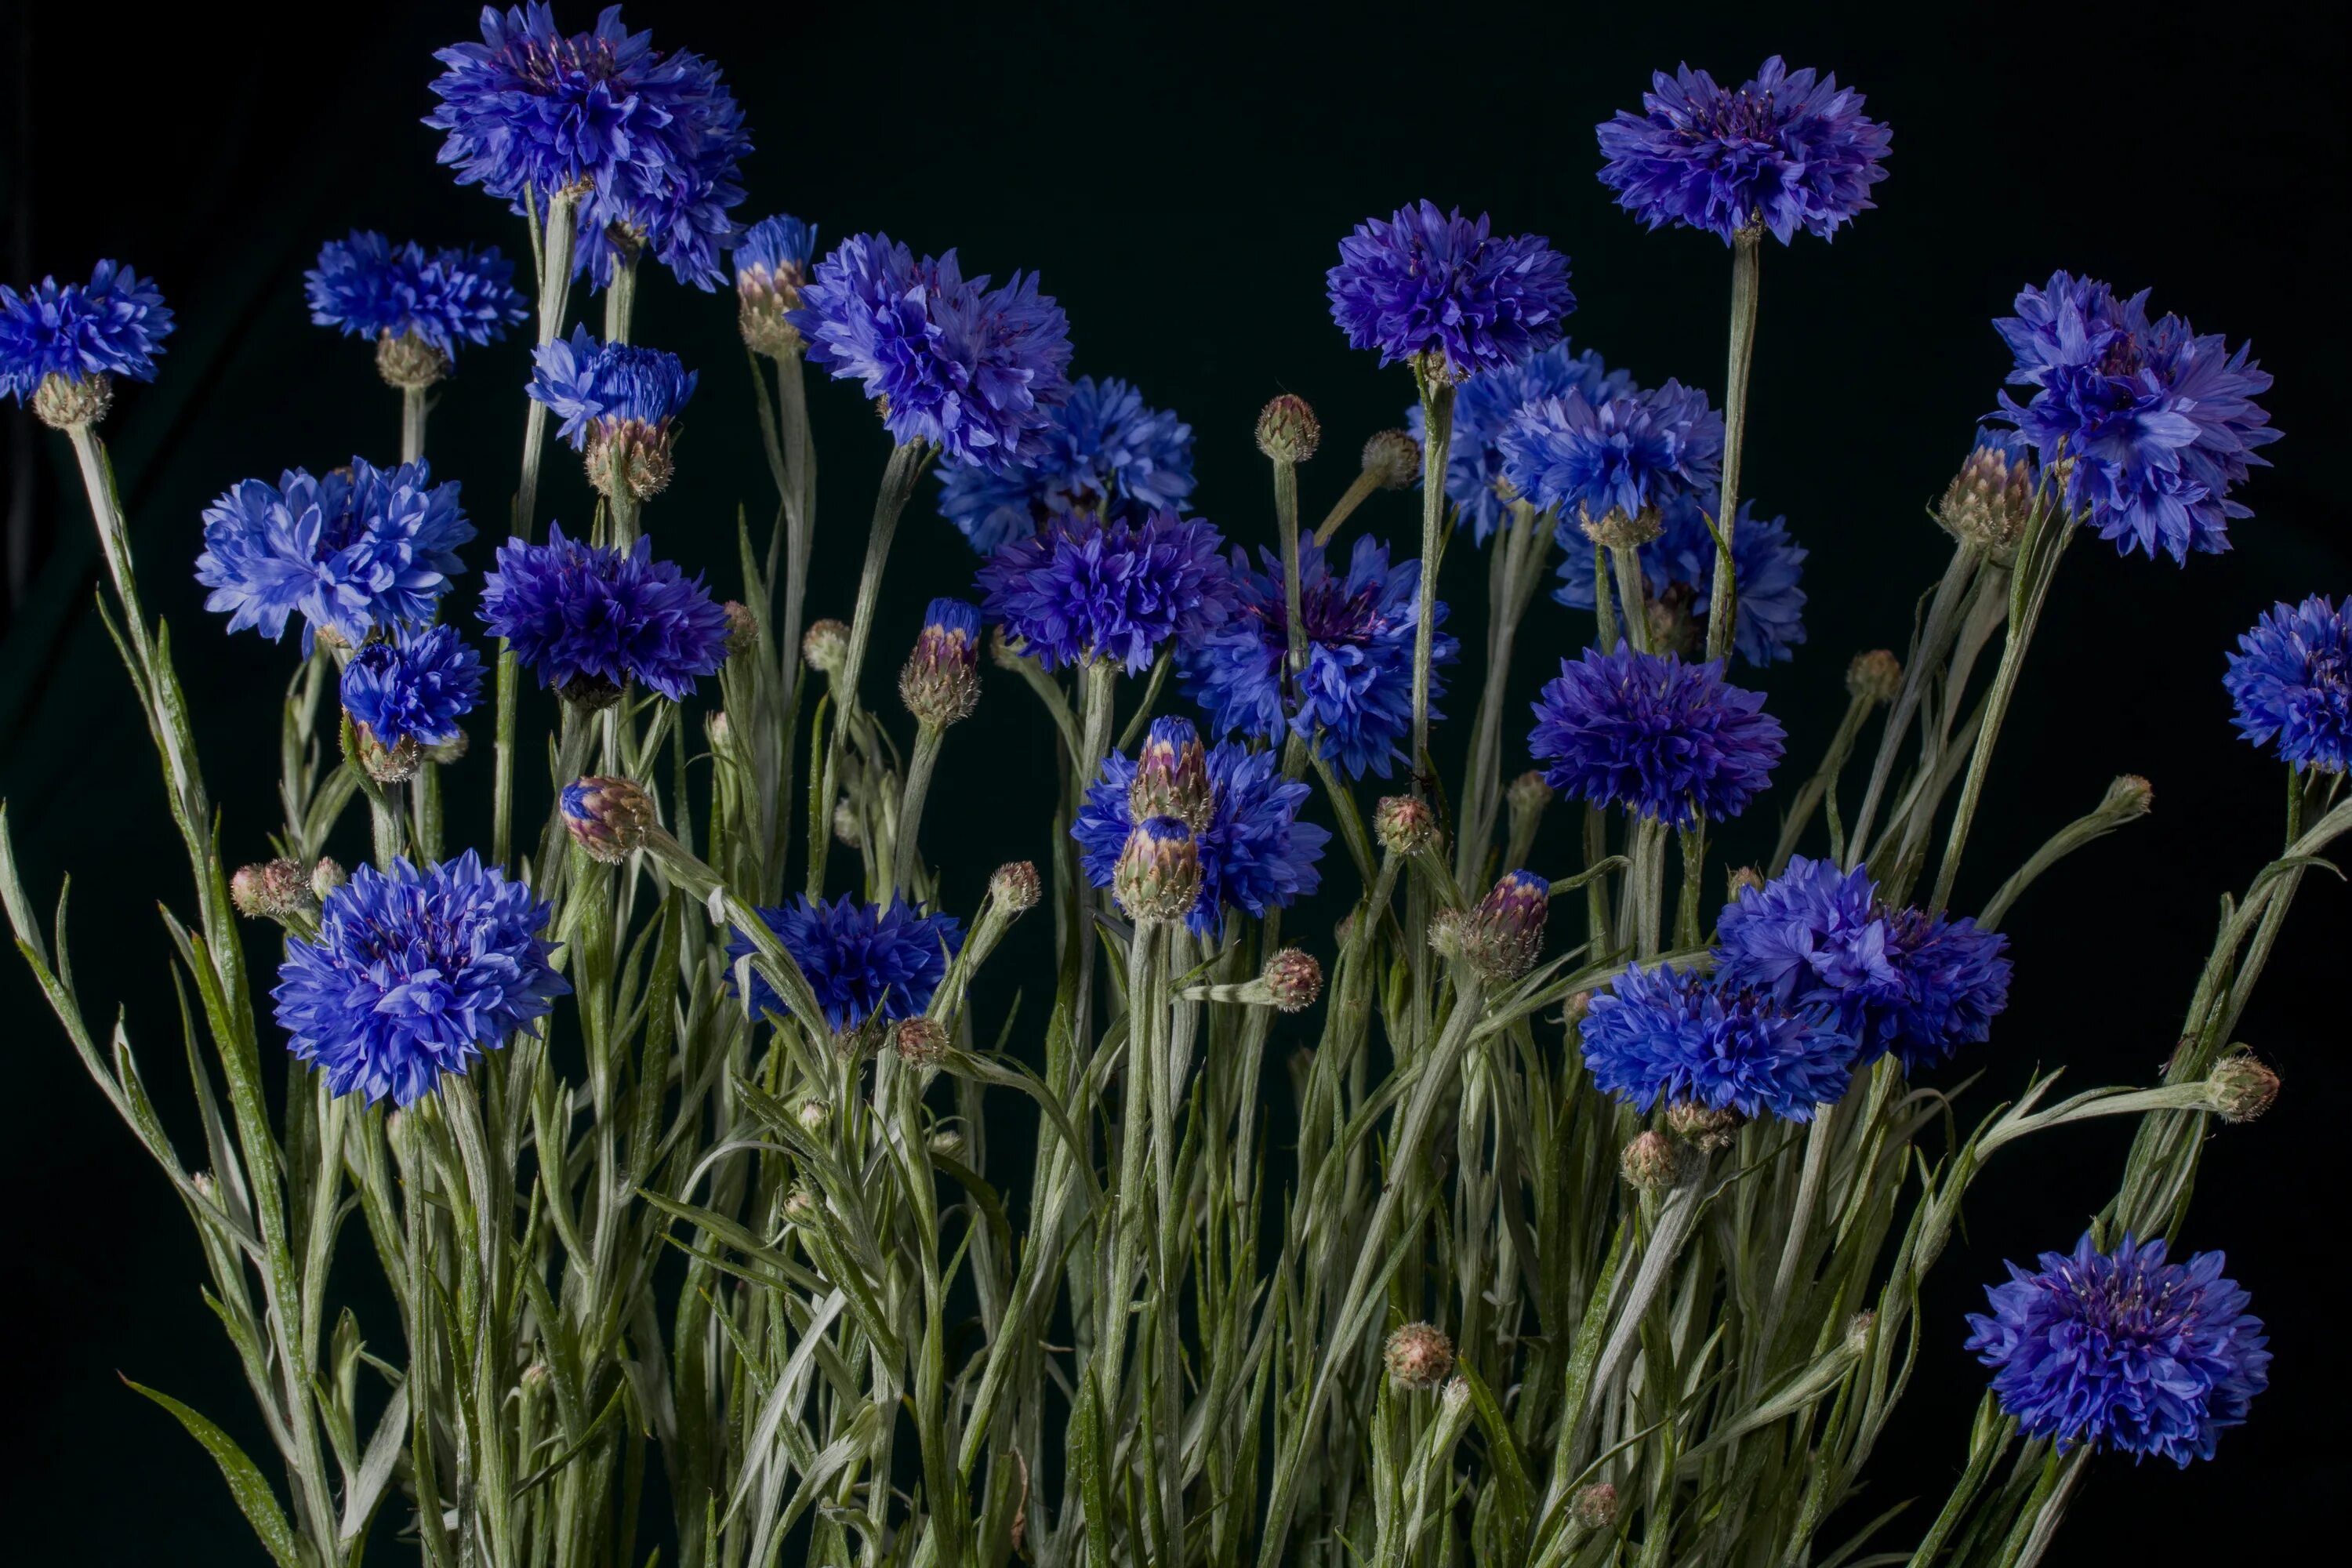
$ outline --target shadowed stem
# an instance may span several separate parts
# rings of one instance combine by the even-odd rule
[[[1423,795],[1429,722],[1429,694],[1437,586],[1445,501],[1444,478],[1449,458],[1455,386],[1452,381],[1433,374],[1418,360],[1415,368],[1424,420],[1423,473],[1440,476],[1438,482],[1423,484],[1423,510],[1412,689],[1412,752],[1410,762],[1414,773],[1414,795]]]
[[[1716,522],[1719,540],[1709,600],[1707,657],[1713,660],[1727,657],[1734,634],[1732,556],[1738,508],[1738,492],[1759,291],[1762,227],[1753,225],[1737,232],[1732,244],[1734,264],[1729,343],[1725,397],[1725,436],[1721,472],[1721,491]]]

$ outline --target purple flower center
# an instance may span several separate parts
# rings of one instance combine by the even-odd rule
[[[1367,647],[1386,628],[1386,620],[1376,609],[1381,585],[1376,583],[1349,594],[1346,580],[1329,578],[1301,587],[1301,617],[1309,642],[1328,647]],[[1288,629],[1286,599],[1276,596],[1263,605],[1245,605],[1244,613],[1257,616],[1264,622],[1265,641],[1272,647],[1286,646]]]
[[[1716,101],[1689,134],[1694,142],[1705,137],[1728,142],[1769,142],[1778,124],[1773,94],[1769,90],[1752,94],[1744,89]]]

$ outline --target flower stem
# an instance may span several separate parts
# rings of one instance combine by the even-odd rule
[[[1734,267],[1725,404],[1725,436],[1717,529],[1720,541],[1710,593],[1707,650],[1710,660],[1727,657],[1734,634],[1734,588],[1732,558],[1738,506],[1738,484],[1760,281],[1761,226],[1752,226],[1737,231],[1732,244]]]
[[[631,247],[614,258],[611,279],[606,290],[604,335],[607,344],[623,344],[630,342],[640,251]]]
[[[908,902],[917,854],[919,828],[945,731],[942,726],[927,722],[919,726],[916,742],[908,760],[894,834],[893,863],[888,891],[892,899]]]
[[[1423,511],[1412,690],[1412,754],[1410,761],[1415,775],[1414,795],[1425,794],[1423,777],[1427,768],[1430,681],[1445,496],[1442,477],[1439,483],[1423,485]],[[1448,464],[1455,390],[1452,381],[1434,377],[1416,365],[1425,428],[1423,474],[1444,475]]]
[[[1327,546],[1340,526],[1381,485],[1381,476],[1378,469],[1368,468],[1360,472],[1314,531],[1314,539],[1318,547]]]
[[[1495,557],[1490,580],[1490,618],[1487,670],[1461,796],[1465,827],[1457,836],[1455,873],[1457,883],[1466,887],[1477,882],[1479,868],[1487,852],[1498,814],[1502,788],[1501,756],[1502,721],[1517,634],[1549,555],[1549,537],[1542,518],[1528,502],[1513,501],[1508,524],[1491,543]]]
[[[424,455],[425,433],[428,410],[427,389],[422,386],[408,386],[401,389],[403,409],[401,447],[401,461],[404,464],[417,462]]]

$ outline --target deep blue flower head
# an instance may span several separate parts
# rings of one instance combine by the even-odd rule
[[[1196,647],[1231,616],[1240,594],[1220,552],[1223,541],[1213,524],[1161,509],[1137,525],[1087,517],[1058,522],[1007,544],[980,569],[975,582],[985,596],[984,614],[1050,669],[1097,658],[1120,662],[1130,674],[1147,668],[1171,637],[1186,650]]]
[[[459,505],[458,483],[431,484],[429,465],[422,460],[384,471],[355,457],[349,467],[315,478],[303,469],[288,470],[276,487],[257,479],[245,480],[218,498],[203,514],[205,547],[196,563],[196,580],[212,590],[205,607],[230,614],[229,632],[256,627],[275,641],[297,610],[304,616],[306,654],[317,631],[330,627],[355,647],[374,629],[430,621],[453,576],[465,570],[455,551],[476,535]]]
[[[534,2],[523,7],[481,13],[482,42],[454,44],[435,56],[446,68],[431,85],[442,101],[424,123],[447,132],[438,161],[457,166],[459,184],[479,184],[522,214],[529,204],[543,215],[552,193],[569,188],[580,192],[574,275],[587,271],[599,288],[609,282],[615,257],[641,247],[672,268],[680,280],[709,289],[723,277],[718,256],[737,232],[727,212],[742,199],[738,161],[751,149],[739,108],[714,66],[693,52],[656,52],[647,33],[628,33],[615,6],[604,10],[592,32],[566,37],[557,31],[550,5]]]
[[[1307,638],[1307,666],[1297,683],[1297,705],[1285,716],[1280,672],[1289,647],[1286,595],[1281,561],[1270,551],[1260,550],[1264,571],[1251,569],[1244,552],[1234,552],[1234,576],[1240,596],[1236,614],[1185,658],[1185,691],[1205,710],[1214,730],[1274,740],[1288,726],[1310,741],[1319,732],[1322,754],[1352,780],[1371,772],[1385,779],[1403,754],[1397,742],[1412,727],[1412,688],[1420,562],[1391,563],[1386,545],[1366,535],[1358,539],[1345,574],[1335,574],[1322,549],[1307,537],[1299,542],[1302,616]],[[1433,638],[1431,698],[1443,696],[1442,668],[1458,658],[1457,640],[1439,631]],[[1446,607],[1437,604],[1436,623],[1442,626]]]
[[[1763,697],[1723,682],[1721,661],[1687,665],[1678,656],[1643,654],[1622,643],[1611,653],[1588,648],[1576,661],[1562,660],[1561,675],[1546,685],[1534,707],[1537,720],[1529,742],[1532,756],[1551,761],[1545,778],[1554,789],[1597,805],[1616,805],[1679,827],[1737,816],[1765,785],[1783,752],[1784,731],[1779,722],[1762,710]]]
[[[1608,372],[1599,355],[1591,350],[1572,354],[1565,339],[1523,361],[1476,374],[1460,385],[1454,407],[1445,481],[1446,496],[1472,523],[1476,542],[1483,544],[1502,519],[1505,509],[1501,432],[1522,405],[1542,398],[1577,395],[1595,405],[1633,390],[1627,372]],[[1423,414],[1417,401],[1404,414],[1408,431],[1425,449]]]
[[[1318,864],[1330,836],[1326,829],[1297,818],[1311,790],[1279,775],[1276,753],[1224,742],[1208,751],[1207,764],[1213,804],[1207,826],[1195,832],[1202,871],[1201,890],[1186,923],[1197,936],[1212,936],[1228,909],[1258,917],[1316,891],[1320,883]],[[1130,801],[1138,765],[1122,752],[1107,756],[1100,777],[1090,785],[1070,835],[1082,847],[1082,867],[1094,885],[1107,888],[1136,823]]]
[[[530,1029],[571,987],[550,962],[551,944],[539,936],[552,917],[552,908],[471,852],[422,871],[400,858],[385,872],[363,864],[325,899],[315,940],[289,937],[275,991],[277,1022],[289,1032],[292,1054],[323,1072],[329,1092],[409,1105],[518,1029]]]
[[[58,284],[52,276],[22,293],[0,284],[0,390],[26,404],[46,376],[55,374],[78,383],[101,374],[145,382],[154,380],[162,340],[173,330],[173,315],[154,284],[110,260],[99,261],[89,284]]]
[[[2240,653],[2230,655],[2224,682],[2236,708],[2235,722],[2245,740],[2261,746],[2276,738],[2278,754],[2294,768],[2344,772],[2352,754],[2352,597],[2335,605],[2315,594],[2297,605],[2277,605],[2239,640]]]
[[[1003,469],[971,462],[942,465],[940,510],[984,556],[1055,520],[1094,515],[1135,523],[1160,508],[1183,512],[1194,486],[1192,429],[1171,411],[1149,408],[1134,387],[1120,380],[1081,377],[1072,384],[1067,402],[1055,409],[1033,466]]]
[[[1736,91],[1726,91],[1706,73],[1681,65],[1674,77],[1656,72],[1639,114],[1623,110],[1596,129],[1605,163],[1599,178],[1652,229],[1670,222],[1716,234],[1728,245],[1737,230],[1758,223],[1786,245],[1800,229],[1830,238],[1838,226],[1874,206],[1867,191],[1886,174],[1880,165],[1892,138],[1887,127],[1863,115],[1864,96],[1807,68],[1790,72],[1777,55]]]
[[[1769,1112],[1791,1121],[1810,1121],[1817,1105],[1834,1103],[1846,1090],[1855,1055],[1854,1042],[1818,1013],[1790,1013],[1765,995],[1664,964],[1645,971],[1636,963],[1614,981],[1611,991],[1595,994],[1580,1026],[1582,1055],[1597,1087],[1646,1111],[1658,1102],[1692,1103],[1752,1117]]]
[[[1748,501],[1741,502],[1733,542],[1736,617],[1734,648],[1750,664],[1759,666],[1793,658],[1793,647],[1804,643],[1802,564],[1809,553],[1790,536],[1784,518],[1756,519]],[[1640,547],[1639,557],[1653,597],[1687,618],[1693,646],[1704,646],[1716,548],[1706,520],[1707,506],[1696,493],[1685,492],[1667,503],[1661,512],[1662,534]],[[1562,556],[1554,598],[1563,605],[1589,611],[1596,607],[1593,546],[1589,539],[1563,524],[1559,530]]]
[[[1005,286],[991,289],[988,276],[965,279],[954,252],[920,259],[882,233],[853,236],[820,262],[789,321],[807,342],[807,358],[839,379],[857,379],[867,397],[881,403],[885,426],[897,442],[932,441],[950,462],[977,464],[999,471],[1033,463],[1045,449],[1055,407],[1071,395],[1066,371],[1070,353],[1066,316],[1051,298],[1038,294],[1035,276],[1015,273]]]
[[[1379,350],[1383,365],[1431,355],[1438,374],[1456,381],[1517,363],[1557,341],[1576,302],[1569,285],[1569,261],[1539,236],[1490,237],[1487,215],[1466,220],[1457,208],[1449,216],[1426,200],[1401,208],[1390,219],[1367,218],[1339,247],[1341,260],[1326,274],[1333,317],[1353,348]]]
[[[459,735],[458,721],[478,701],[482,677],[480,656],[461,640],[454,626],[441,625],[424,628],[404,626],[389,639],[373,640],[353,654],[341,679],[342,707],[386,748],[411,738],[424,746],[454,742]]]
[[[676,563],[652,559],[650,540],[641,535],[628,553],[571,541],[551,524],[547,542],[536,546],[513,538],[497,552],[497,570],[486,576],[480,615],[492,635],[506,639],[522,662],[537,672],[543,685],[560,688],[580,681],[623,686],[632,679],[676,701],[686,699],[698,678],[718,672],[725,658],[729,626],[723,609],[712,601],[699,575],[688,579]]]
[[[1630,518],[1693,491],[1710,498],[1719,485],[1725,425],[1702,392],[1671,380],[1656,390],[1622,390],[1596,404],[1577,392],[1523,404],[1507,421],[1498,437],[1504,480],[1539,508],[1558,508],[1565,536],[1574,536],[1580,510],[1597,520],[1615,510]]]
[[[730,254],[740,283],[749,274],[772,289],[779,281],[805,282],[814,256],[817,232],[815,226],[790,215],[778,214],[747,226],[738,237]]]
[[[343,334],[373,339],[413,334],[446,355],[454,355],[459,342],[485,345],[528,318],[526,303],[512,284],[512,265],[496,249],[444,248],[428,257],[415,241],[394,247],[382,234],[354,229],[347,240],[326,242],[314,268],[305,272],[307,296],[316,325],[338,327]]]
[[[798,895],[782,908],[761,908],[756,911],[796,961],[835,1033],[852,1031],[876,1016],[896,1021],[921,1015],[945,976],[948,957],[961,948],[961,924],[952,915],[923,913],[903,901],[880,909],[845,895],[830,904]],[[783,1001],[754,969],[751,1003],[755,1014],[787,1012]],[[740,959],[753,952],[750,938],[737,931],[728,945],[730,958]]]
[[[696,389],[698,374],[686,371],[676,354],[627,343],[601,344],[579,325],[568,341],[559,340],[534,351],[534,374],[527,390],[530,399],[541,403],[562,420],[559,433],[576,449],[583,448],[594,428],[635,425],[660,432],[675,418]]]
[[[2192,1458],[2212,1458],[2221,1430],[2242,1424],[2252,1399],[2267,1386],[2268,1352],[2262,1321],[2248,1313],[2249,1294],[2220,1273],[2226,1260],[2220,1251],[2197,1254],[2185,1265],[2168,1263],[2163,1239],[2137,1243],[2127,1235],[2113,1255],[2100,1253],[2086,1232],[2072,1256],[2044,1252],[2036,1273],[2008,1264],[2011,1283],[1987,1288],[1991,1312],[1969,1315],[1969,1348],[1996,1371],[1991,1385],[2004,1410],[2031,1436],[2054,1438],[2061,1452],[2085,1442],[2170,1459],[2184,1468]]]
[[[1993,322],[2016,359],[2008,383],[2037,389],[2025,405],[2003,391],[1998,416],[2016,425],[2047,468],[2063,455],[2074,460],[2066,497],[2120,552],[2166,551],[2179,563],[2190,550],[2215,552],[2228,549],[2227,520],[2252,515],[2228,495],[2256,465],[2268,466],[2254,449],[2279,437],[2253,399],[2273,384],[2243,344],[2232,354],[2220,334],[2200,336],[2178,315],[2148,321],[2146,291],[2119,300],[2107,284],[2061,271],[2042,289],[2027,287],[2016,297],[2017,314]]]

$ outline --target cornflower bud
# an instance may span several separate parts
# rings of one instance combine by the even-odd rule
[[[933,1132],[927,1140],[927,1149],[934,1156],[961,1163],[966,1152],[966,1139],[959,1129],[946,1128]]]
[[[1381,799],[1375,808],[1374,825],[1376,839],[1384,850],[1398,855],[1412,855],[1431,847],[1436,838],[1435,817],[1427,803],[1413,796],[1391,796]]]
[[[2135,820],[2152,811],[2153,795],[2152,784],[2143,776],[2133,774],[2119,775],[2111,783],[2101,803],[2099,814],[2117,822]]]
[[[1847,1349],[1857,1356],[1867,1351],[1875,1324],[1876,1314],[1874,1310],[1864,1310],[1855,1312],[1849,1320],[1845,1331],[1844,1342]]]
[[[1114,868],[1111,889],[1119,906],[1132,921],[1175,921],[1186,917],[1198,899],[1202,876],[1197,842],[1186,824],[1169,816],[1156,816],[1140,821],[1132,830]]]
[[[1262,977],[1273,1006],[1285,1013],[1297,1013],[1311,1005],[1322,991],[1323,976],[1319,963],[1313,955],[1297,947],[1285,947],[1270,957],[1265,963]]]
[[[1748,1119],[1735,1110],[1714,1110],[1693,1102],[1679,1102],[1670,1106],[1664,1118],[1668,1131],[1703,1152],[1713,1152],[1730,1146]]]
[[[544,1388],[550,1380],[549,1370],[543,1362],[535,1360],[525,1367],[520,1376],[521,1386],[527,1393],[536,1393]]]
[[[1455,1375],[1445,1384],[1441,1394],[1442,1404],[1448,1412],[1460,1413],[1469,1403],[1472,1397],[1471,1388],[1466,1379]]]
[[[449,355],[412,331],[395,336],[388,328],[379,332],[375,362],[381,379],[389,385],[404,390],[420,390],[438,383],[449,374],[452,363]]]
[[[591,486],[609,500],[624,492],[641,501],[654,498],[667,488],[672,477],[676,423],[668,418],[651,423],[642,419],[605,416],[591,422],[583,448],[584,466]]]
[[[299,910],[309,901],[310,890],[299,863],[284,858],[242,867],[232,876],[229,888],[232,903],[240,913],[249,918],[280,919]]]
[[[1997,562],[2006,564],[2022,536],[2031,513],[2033,482],[2031,461],[2022,455],[2012,460],[2001,447],[1983,444],[1975,448],[1950,484],[1937,511],[1938,522],[1958,540],[1982,548]]]
[[[605,864],[617,864],[642,846],[648,831],[659,824],[653,802],[636,784],[625,779],[592,774],[565,786],[560,795],[560,809],[572,839],[592,858]]]
[[[814,1226],[820,1209],[820,1201],[814,1189],[805,1182],[797,1182],[786,1192],[782,1204],[782,1215],[787,1222],[797,1227],[809,1228]]]
[[[1530,770],[1515,777],[1506,788],[1506,799],[1516,827],[1520,819],[1542,812],[1555,799],[1555,793],[1540,770]]]
[[[803,1100],[798,1110],[797,1119],[803,1130],[813,1136],[821,1133],[829,1122],[831,1113],[829,1105],[823,1100],[812,1098]]]
[[[1361,470],[1366,474],[1375,476],[1381,489],[1401,489],[1412,484],[1420,473],[1422,459],[1421,445],[1403,428],[1379,431],[1367,440],[1361,454]]]
[[[845,796],[835,803],[832,818],[834,835],[837,841],[849,848],[862,848],[864,845],[864,830],[862,822],[848,798]]]
[[[1878,649],[1857,654],[1850,664],[1846,678],[1846,688],[1851,697],[1876,704],[1890,701],[1899,689],[1902,672],[1899,661],[1889,650]]]
[[[990,894],[1000,906],[1013,913],[1024,912],[1038,904],[1042,890],[1039,874],[1034,863],[1027,861],[1013,861],[1001,866],[992,877],[989,885]]]
[[[322,902],[335,889],[342,886],[348,879],[347,874],[339,862],[331,858],[321,856],[312,868],[310,879],[310,886],[313,896]]]
[[[1256,441],[1262,452],[1270,458],[1297,464],[1310,460],[1320,444],[1320,424],[1306,400],[1286,393],[1271,400],[1262,411],[1256,428]]]
[[[792,325],[787,316],[800,307],[801,292],[807,280],[805,261],[781,258],[774,267],[745,263],[738,252],[739,324],[743,342],[756,353],[779,360],[799,353],[804,345],[799,331]]]
[[[75,379],[54,372],[44,375],[35,389],[33,410],[41,423],[59,431],[70,431],[93,426],[105,416],[111,404],[111,378],[100,373]]]
[[[385,745],[368,724],[355,720],[351,721],[355,752],[368,775],[381,784],[404,782],[415,777],[422,763],[422,746],[413,735],[403,735],[393,744]]]
[[[2216,1062],[2207,1079],[2207,1095],[2217,1114],[2231,1123],[2247,1122],[2259,1119],[2275,1101],[2281,1086],[2278,1075],[2242,1047],[2237,1047]]]
[[[942,728],[970,716],[976,707],[980,688],[977,671],[980,628],[980,613],[971,605],[950,598],[937,598],[929,603],[924,626],[900,674],[899,689],[904,704],[921,724]]]
[[[1432,951],[1450,963],[1460,960],[1465,952],[1465,931],[1469,920],[1466,911],[1450,907],[1437,910],[1431,914],[1426,930],[1427,941]]]
[[[728,625],[727,649],[730,656],[740,657],[755,650],[760,643],[760,626],[756,614],[744,603],[730,600],[723,605],[722,609]]]
[[[1727,875],[1727,901],[1737,901],[1744,892],[1752,889],[1760,889],[1766,881],[1759,868],[1752,866],[1741,866],[1731,869]]]
[[[1649,1194],[1661,1193],[1677,1184],[1683,1173],[1685,1156],[1674,1142],[1656,1131],[1644,1131],[1626,1145],[1621,1156],[1621,1170],[1623,1179],[1638,1191]]]
[[[1572,1030],[1580,1029],[1581,1025],[1590,1013],[1593,993],[1588,989],[1571,994],[1564,1002],[1561,1021],[1566,1027]]]
[[[1606,1529],[1614,1523],[1619,1506],[1619,1495],[1616,1488],[1610,1483],[1602,1482],[1585,1487],[1573,1495],[1570,1507],[1575,1521],[1591,1531]]]
[[[1534,966],[1542,948],[1548,919],[1549,884],[1545,879],[1523,869],[1506,874],[1460,924],[1461,959],[1480,977],[1493,984],[1517,979]]]
[[[1644,506],[1636,513],[1629,514],[1622,508],[1612,506],[1596,519],[1583,501],[1578,501],[1578,515],[1580,531],[1593,542],[1612,549],[1636,548],[1659,537],[1664,531],[1662,516],[1655,506]]]
[[[806,663],[829,678],[839,674],[845,662],[850,635],[849,627],[838,619],[825,618],[812,623],[803,634],[802,651]]]
[[[201,1170],[193,1173],[190,1179],[192,1186],[200,1197],[210,1199],[214,1197],[216,1190],[216,1182],[210,1172]]]
[[[1405,1389],[1429,1389],[1437,1387],[1451,1375],[1454,1363],[1454,1344],[1444,1332],[1425,1321],[1405,1324],[1390,1333],[1382,1352],[1387,1372],[1393,1384]]]
[[[919,1015],[898,1022],[892,1036],[893,1046],[900,1061],[915,1068],[934,1066],[944,1058],[950,1046],[950,1037],[945,1026],[926,1016]]]
[[[1214,796],[1207,769],[1206,753],[1193,724],[1180,716],[1154,719],[1139,753],[1129,790],[1130,814],[1138,823],[1155,816],[1173,817],[1196,834],[1206,830],[1213,818]]]

